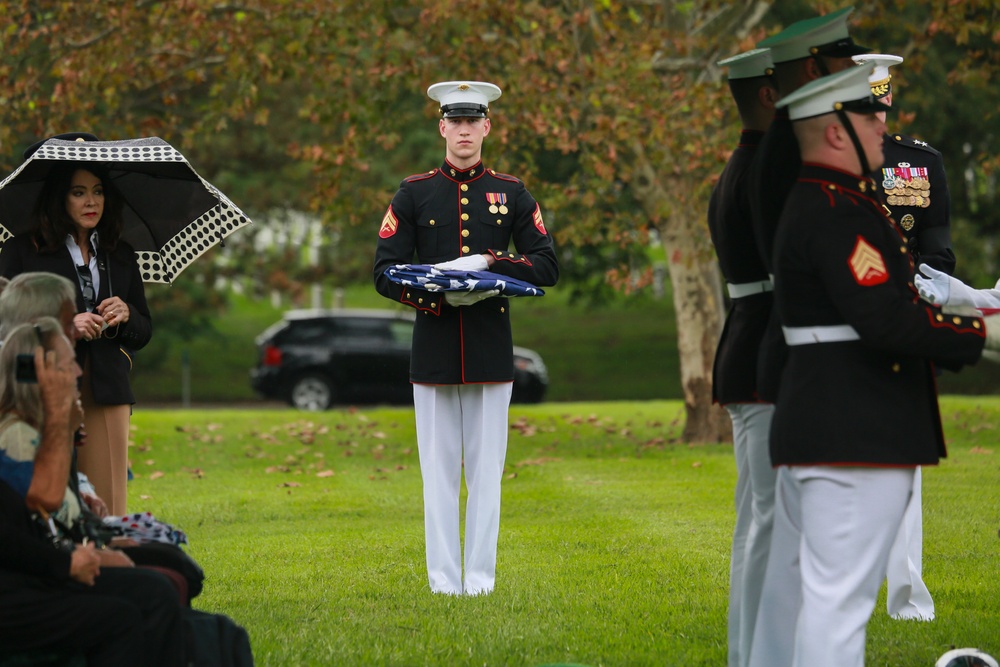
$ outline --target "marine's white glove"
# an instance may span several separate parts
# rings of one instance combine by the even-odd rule
[[[497,296],[500,292],[498,288],[493,290],[477,291],[453,291],[445,292],[445,299],[450,305],[458,307],[461,306],[469,306],[491,297]],[[1000,326],[997,331],[1000,332]]]
[[[976,306],[976,290],[957,279],[922,263],[918,268],[924,276],[916,275],[914,279],[915,286],[923,299],[933,304],[952,307],[971,306]]]
[[[914,278],[914,283],[921,297],[926,301],[932,304],[947,305],[950,294],[950,276],[922,263],[919,267],[920,272],[925,275],[916,274]]]
[[[432,265],[432,268],[444,271],[483,271],[488,269],[488,261],[484,255],[479,254],[477,255],[470,255],[452,260]]]

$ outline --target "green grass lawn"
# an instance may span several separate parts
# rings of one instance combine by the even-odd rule
[[[496,591],[479,599],[431,595],[424,568],[420,477],[411,409],[340,410],[317,414],[280,410],[181,411],[138,409],[133,419],[131,510],[148,510],[188,532],[191,553],[207,571],[206,587],[194,606],[230,615],[249,630],[258,665],[538,665],[563,662],[608,666],[725,664],[725,625],[735,469],[729,445],[691,446],[677,442],[683,411],[678,401],[547,404],[513,408],[505,478]],[[997,592],[1000,510],[996,445],[1000,399],[946,398],[942,403],[951,456],[924,474],[925,577],[936,601],[938,618],[932,623],[890,621],[881,598],[868,631],[868,665],[929,666],[951,646],[978,646],[996,656],[1000,651],[1000,596]]]

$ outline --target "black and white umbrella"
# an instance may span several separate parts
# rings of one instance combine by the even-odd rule
[[[250,219],[221,192],[197,173],[180,152],[158,137],[113,141],[70,141],[53,138],[46,141],[0,184],[0,246],[13,236],[31,231],[33,210],[45,179],[54,165],[64,161],[100,162],[109,170],[110,178],[123,197],[124,230],[121,237],[134,248],[143,281],[150,283],[170,283],[194,260],[238,229],[251,223]]]

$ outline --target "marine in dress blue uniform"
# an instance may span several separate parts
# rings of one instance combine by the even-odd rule
[[[775,477],[768,451],[768,436],[774,404],[759,401],[756,384],[758,350],[773,304],[773,285],[757,251],[750,217],[747,171],[763,133],[773,116],[777,92],[770,80],[773,67],[768,49],[754,49],[717,63],[728,68],[728,83],[740,114],[742,129],[739,142],[722,172],[710,198],[708,213],[709,228],[731,303],[716,352],[713,370],[713,400],[726,408],[733,425],[733,449],[738,472],[735,499],[736,516],[731,553],[728,625],[728,666],[740,667],[747,662],[770,542],[773,511]]]
[[[427,95],[440,103],[440,130],[447,143],[446,159],[439,168],[406,178],[393,198],[379,229],[373,272],[376,289],[382,296],[418,310],[412,343],[410,378],[413,383],[418,443],[423,481],[427,568],[432,592],[477,595],[493,590],[499,522],[500,486],[507,442],[507,416],[514,370],[509,300],[489,292],[432,292],[392,283],[383,272],[393,264],[421,263],[446,268],[485,269],[540,286],[554,285],[559,275],[555,252],[539,206],[520,179],[486,168],[481,161],[481,140],[489,133],[488,103],[500,96],[500,88],[485,82],[457,81],[431,85]],[[464,579],[458,504],[463,462],[468,492],[465,533]]]
[[[757,47],[770,49],[775,70],[774,80],[782,97],[789,95],[806,83],[821,76],[855,66],[850,56],[867,52],[867,48],[854,43],[847,21],[854,8],[848,7],[835,12],[793,23],[779,33],[761,41]],[[751,213],[758,251],[768,272],[773,274],[773,246],[779,218],[787,195],[796,180],[801,162],[797,142],[785,109],[779,108],[756,153],[749,172]],[[772,317],[760,348],[758,364],[758,395],[762,400],[773,402],[777,399],[782,369],[787,353],[777,318]]]
[[[884,139],[884,163],[872,173],[887,214],[896,220],[907,241],[915,265],[925,263],[937,270],[952,274],[957,262],[951,245],[950,226],[950,194],[942,154],[925,141],[896,132],[887,132]],[[892,106],[894,95],[890,67],[904,62],[902,57],[889,54],[866,54],[853,57],[856,62],[875,66],[869,82],[873,94],[888,106]]]
[[[924,262],[938,270],[951,273],[955,266],[955,257],[950,245],[950,201],[943,162],[939,153],[925,143],[900,134],[886,133],[883,144],[884,162],[872,175],[885,211],[898,225],[905,238],[914,266]],[[891,617],[898,619],[934,620],[935,614],[933,599],[922,577],[922,472],[918,467],[914,473],[913,486],[900,529],[889,555],[887,574],[887,611]],[[864,54],[853,57],[856,62],[873,68],[868,79],[873,96],[890,107],[894,97],[890,68],[903,62],[903,57],[889,54]]]
[[[750,664],[767,666],[860,667],[864,663],[865,630],[886,571],[887,556],[905,510],[915,466],[936,464],[945,451],[934,381],[933,362],[956,369],[977,361],[985,347],[1000,347],[1000,321],[946,314],[919,300],[912,282],[913,268],[907,245],[897,225],[883,211],[870,175],[870,164],[881,162],[881,137],[885,125],[873,115],[886,107],[875,100],[866,81],[872,69],[862,67],[818,79],[778,102],[789,107],[804,164],[782,212],[775,244],[775,305],[790,349],[771,430],[771,459],[779,467],[774,532]]]

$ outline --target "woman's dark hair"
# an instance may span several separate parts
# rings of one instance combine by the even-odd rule
[[[80,169],[90,172],[100,180],[104,191],[104,205],[101,218],[96,228],[101,248],[110,252],[115,249],[121,236],[123,225],[122,211],[123,201],[121,194],[113,184],[106,166],[96,162],[65,162],[54,167],[47,177],[35,207],[36,241],[41,252],[54,252],[65,245],[65,236],[69,234],[75,236],[75,226],[66,209],[66,199],[70,190],[73,174]]]

